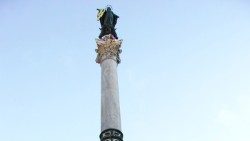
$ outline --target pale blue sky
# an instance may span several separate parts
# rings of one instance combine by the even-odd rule
[[[100,125],[100,66],[95,63],[95,39],[99,34],[99,24],[96,20],[96,8],[101,8],[110,3],[113,7],[113,11],[120,16],[117,27],[118,36],[124,40],[121,57],[122,61],[118,68],[122,122],[124,141],[150,141],[154,140],[175,141],[250,141],[250,18],[250,2],[246,0],[146,0],[131,1],[119,0],[88,0],[11,0],[0,0],[0,141],[99,141]]]

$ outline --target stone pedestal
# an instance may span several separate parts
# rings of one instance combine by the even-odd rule
[[[119,54],[121,53],[121,49],[120,49],[122,41],[123,40],[119,40],[115,39],[112,35],[107,35],[100,39],[96,39],[97,47],[96,51],[97,55],[96,62],[100,64],[101,68],[101,132],[100,137],[101,141],[122,141],[123,135],[121,131],[121,119],[120,114],[119,95],[118,80],[117,71],[117,67],[120,62]]]

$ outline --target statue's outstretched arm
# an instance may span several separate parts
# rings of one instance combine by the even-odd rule
[[[115,14],[114,15],[115,18],[119,18],[119,16]]]

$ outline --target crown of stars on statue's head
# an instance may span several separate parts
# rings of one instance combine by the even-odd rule
[[[106,11],[109,7],[111,11],[112,9],[113,11],[113,9],[111,5],[107,5],[106,7]]]

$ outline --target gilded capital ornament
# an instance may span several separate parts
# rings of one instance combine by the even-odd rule
[[[121,48],[122,40],[120,40],[116,39],[113,35],[109,34],[104,36],[100,39],[96,39],[97,47],[95,50],[97,54],[96,63],[100,63],[99,64],[106,59],[112,59],[114,60],[119,64],[121,60],[120,59],[119,54],[123,51],[119,48]]]

